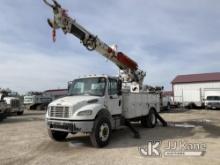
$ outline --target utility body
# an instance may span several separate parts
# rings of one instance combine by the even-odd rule
[[[69,133],[75,134],[76,132],[89,133],[93,145],[97,147],[102,147],[108,144],[110,139],[112,130],[117,129],[125,125],[129,127],[134,132],[136,137],[138,136],[138,132],[134,129],[130,123],[130,121],[141,121],[142,126],[152,128],[156,125],[160,108],[160,96],[161,88],[155,88],[148,86],[142,84],[146,73],[138,68],[138,64],[123,53],[101,41],[99,38],[91,33],[73,19],[67,15],[67,13],[56,0],[52,0],[55,4],[50,4],[45,0],[43,1],[52,8],[54,13],[54,20],[47,19],[49,24],[53,30],[53,38],[55,42],[55,30],[61,28],[65,34],[70,33],[80,40],[83,45],[90,51],[96,51],[114,63],[120,69],[119,76],[95,75],[88,76],[73,80],[68,85],[68,96],[54,101],[49,104],[46,116],[46,120],[49,134],[52,139],[59,141],[65,139]]]

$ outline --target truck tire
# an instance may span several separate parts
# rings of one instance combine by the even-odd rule
[[[48,134],[50,137],[52,139],[56,141],[64,141],[68,135],[68,132],[55,131],[50,129],[48,129]]]
[[[92,143],[93,146],[99,148],[103,147],[107,145],[108,145],[111,135],[111,124],[109,118],[105,116],[98,116],[95,121],[94,123],[94,127],[92,133],[90,135],[90,139]]]
[[[157,118],[155,112],[155,110],[154,109],[150,109],[149,114],[146,116],[142,117],[141,122],[142,126],[148,128],[154,128],[156,126],[157,122]]]
[[[21,111],[17,112],[17,115],[19,116],[23,115],[24,111]]]
[[[0,121],[1,121],[7,118],[7,113],[1,113],[0,116]]]

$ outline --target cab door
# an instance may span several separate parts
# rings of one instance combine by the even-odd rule
[[[112,115],[118,115],[122,113],[122,97],[119,91],[118,90],[118,81],[117,79],[109,78],[108,87],[108,97],[107,95],[108,99],[107,98],[108,102],[107,104],[108,108],[108,109]]]

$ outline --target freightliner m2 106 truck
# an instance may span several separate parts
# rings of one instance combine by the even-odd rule
[[[153,88],[142,84],[146,73],[139,69],[138,68],[138,64],[123,53],[114,48],[109,46],[79,24],[73,19],[68,16],[66,12],[57,1],[53,0],[54,4],[50,4],[45,0],[43,1],[52,8],[54,13],[54,20],[47,19],[49,24],[53,30],[53,38],[55,42],[56,29],[61,28],[65,34],[68,33],[72,34],[81,41],[82,44],[90,51],[95,50],[118,66],[120,70],[120,74],[116,77],[104,75],[96,75],[88,76],[76,79],[69,83],[68,88],[69,96],[54,101],[49,104],[46,116],[46,120],[49,134],[52,139],[59,141],[63,140],[70,134],[74,134],[80,132],[90,134],[90,138],[93,145],[97,147],[102,147],[108,145],[113,130],[117,129],[124,125],[129,127],[134,132],[136,137],[138,137],[138,133],[130,123],[130,121],[141,121],[142,126],[151,128],[155,127],[158,118],[161,119],[158,113],[160,110],[160,101],[159,88]]]

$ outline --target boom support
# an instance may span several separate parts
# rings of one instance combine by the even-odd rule
[[[102,41],[96,36],[91,33],[82,26],[76,22],[76,20],[69,17],[66,10],[62,8],[60,4],[55,0],[52,0],[54,4],[51,4],[46,1],[48,0],[43,0],[45,3],[53,9],[54,16],[54,20],[48,19],[48,23],[53,29],[53,39],[55,42],[56,38],[56,29],[57,29],[61,28],[65,34],[69,33],[72,34],[79,39],[84,46],[90,51],[94,50],[98,52],[105,57],[114,63],[119,67],[120,71],[120,78],[121,78],[123,82],[135,82],[139,84],[141,88],[144,78],[146,74],[145,72],[138,69],[138,64],[123,53],[121,52],[117,52],[117,50],[113,48],[112,48],[104,42]]]

